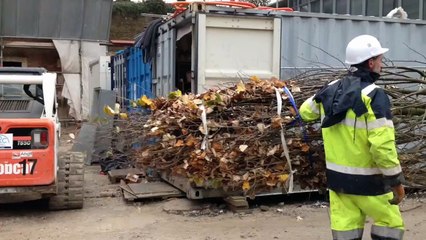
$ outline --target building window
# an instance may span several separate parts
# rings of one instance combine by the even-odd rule
[[[358,0],[351,0],[350,3],[350,14],[353,15],[364,15],[364,14],[362,10],[362,1]]]
[[[398,3],[398,0],[383,0],[383,10],[382,15],[385,16],[392,10],[397,7]]]
[[[333,4],[333,0],[324,0],[323,3],[323,13],[334,13]]]
[[[8,61],[4,61],[3,63],[3,67],[22,67],[22,62]]]
[[[348,1],[346,0],[336,0],[336,13],[341,14],[348,14],[347,8],[348,6]]]
[[[292,0],[291,3],[294,9],[303,12],[316,12],[344,14],[374,16],[385,16],[392,10],[400,6],[401,5],[407,13],[409,19],[417,19],[421,18],[426,20],[426,0]]]
[[[423,0],[423,19],[426,20],[426,0]]]
[[[320,6],[320,0],[314,0],[316,1],[312,1],[311,4],[311,12],[317,12],[319,13],[321,11]]]
[[[380,1],[378,0],[368,0],[370,1],[366,1],[366,6],[367,16],[378,16],[380,15],[379,8]]]
[[[289,6],[296,10],[302,12],[309,12],[309,0],[293,0]]]
[[[410,19],[418,19],[419,17],[419,1],[417,0],[403,0],[402,2],[402,6],[405,11],[407,12],[409,20]]]
[[[307,5],[302,5],[304,6],[300,6],[300,10],[298,11],[305,12],[309,12],[309,6]]]

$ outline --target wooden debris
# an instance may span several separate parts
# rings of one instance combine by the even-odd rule
[[[143,176],[143,171],[139,170],[141,169],[133,168],[130,168],[126,169],[116,169],[108,171],[108,177],[111,183],[117,183],[121,181],[119,180],[126,179],[129,174],[132,175],[141,176]],[[135,176],[133,177],[136,178]]]
[[[125,178],[125,180],[129,182],[136,183],[140,182],[140,179],[138,175],[134,174],[128,173]]]
[[[235,213],[243,213],[248,211],[249,207],[249,205],[246,197],[242,196],[228,196],[230,197],[226,197],[224,200],[227,204],[229,209]]]

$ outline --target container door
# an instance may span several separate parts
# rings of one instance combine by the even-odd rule
[[[200,93],[210,88],[225,86],[230,83],[234,83],[254,75],[263,78],[279,77],[280,59],[280,39],[281,19],[272,17],[237,16],[212,15],[200,13],[197,16],[196,34],[197,38],[196,60],[197,92]]]
[[[128,77],[127,92],[127,96],[128,100],[136,100],[142,96],[145,95],[150,98],[152,97],[152,84],[151,63],[144,63],[143,58],[144,60],[144,51],[139,48],[133,47],[129,49],[129,54],[127,57],[128,64],[127,65],[128,69],[127,70]]]
[[[175,57],[176,35],[175,29],[169,29],[167,25],[162,25],[159,29],[159,34],[158,40],[156,57],[154,63],[153,69],[156,69],[153,73],[153,81],[152,86],[155,97],[166,96],[171,92],[175,90],[174,78],[175,74]]]

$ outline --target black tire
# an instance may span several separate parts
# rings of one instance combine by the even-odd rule
[[[83,153],[79,152],[67,152],[69,153],[62,154],[58,156],[57,188],[57,194],[49,199],[49,209],[52,210],[79,209],[83,208],[84,192],[84,162],[85,158]]]

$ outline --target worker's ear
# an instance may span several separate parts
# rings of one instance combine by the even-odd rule
[[[368,67],[371,71],[374,67],[374,62],[375,58],[370,58],[368,61]]]

